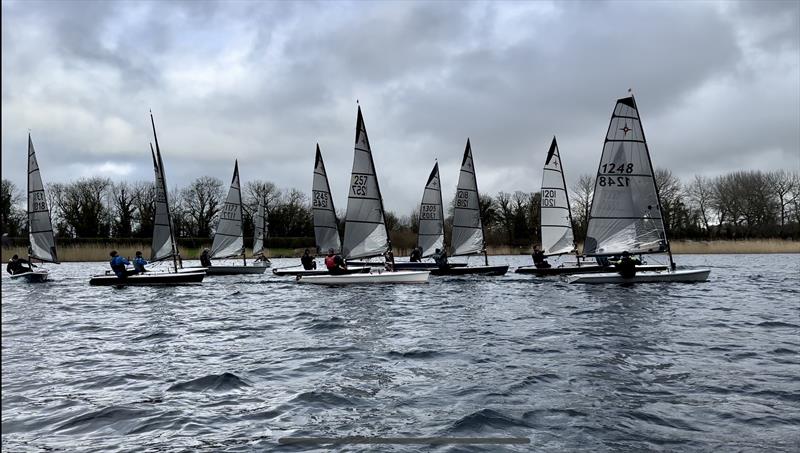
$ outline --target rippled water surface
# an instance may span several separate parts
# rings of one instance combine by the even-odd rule
[[[53,281],[39,286],[2,279],[2,448],[7,451],[56,449],[112,451],[151,450],[299,450],[313,447],[281,446],[277,439],[287,436],[520,436],[530,438],[529,446],[439,446],[437,451],[644,451],[648,450],[797,451],[800,436],[800,255],[717,256],[677,256],[680,264],[712,267],[710,282],[698,284],[657,284],[633,286],[581,286],[509,273],[505,277],[432,278],[428,285],[330,288],[298,285],[290,278],[272,276],[208,277],[202,286],[165,288],[89,288],[88,275],[106,269],[103,263],[71,263],[50,267]],[[353,446],[350,450],[428,451],[430,446]],[[495,263],[528,264],[527,257],[491,257]],[[297,260],[274,260],[275,268],[292,264]]]

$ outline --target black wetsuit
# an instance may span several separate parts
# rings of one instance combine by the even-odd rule
[[[13,259],[8,262],[6,269],[8,273],[13,275],[22,273],[27,272],[32,272],[31,263],[27,260],[19,258],[21,259],[13,260]],[[24,267],[26,263],[29,267]]]
[[[409,260],[411,262],[420,262],[421,260],[421,254],[419,250],[420,249],[415,249],[411,252]]]
[[[636,272],[636,265],[640,265],[641,261],[637,259],[628,257],[622,257],[622,259],[615,264],[618,273],[624,278],[631,278],[635,276]]]
[[[301,258],[301,262],[304,269],[306,270],[310,270],[315,269],[315,265],[314,258],[309,254],[304,254]]]
[[[546,261],[545,256],[543,251],[539,250],[540,251],[535,251],[532,255],[535,267],[538,268],[551,268],[551,265]]]
[[[204,267],[211,267],[212,263],[208,253],[205,252],[201,254],[200,258],[201,266]]]

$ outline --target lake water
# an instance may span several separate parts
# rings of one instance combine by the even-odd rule
[[[798,451],[800,440],[800,255],[676,256],[679,265],[712,267],[709,282],[696,284],[654,284],[634,286],[579,286],[512,273],[503,277],[431,278],[429,285],[316,288],[273,276],[208,277],[201,287],[131,288],[88,287],[88,275],[106,270],[104,263],[71,263],[50,267],[53,282],[37,286],[2,278],[2,449],[15,452],[60,449],[88,451],[180,451],[327,450],[331,447],[279,445],[279,437],[364,436],[525,437],[528,445],[458,446],[348,446],[348,451],[712,451]],[[493,264],[529,265],[529,256],[489,257]],[[299,262],[275,259],[273,268]]]

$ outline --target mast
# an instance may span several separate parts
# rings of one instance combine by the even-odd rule
[[[640,120],[640,126],[646,152],[648,159],[648,163],[653,174],[653,183],[656,195],[658,201],[659,211],[664,228],[664,239],[670,263],[670,269],[675,271],[676,267],[671,250],[671,246],[668,238],[669,236],[669,229],[668,222],[664,222],[664,214],[658,186],[655,176],[655,169],[653,166],[648,146],[643,127]],[[638,112],[638,107],[636,103],[634,95],[631,92],[631,98],[634,108]]]
[[[167,216],[172,246],[173,263],[175,272],[177,273],[178,267],[178,258],[179,252],[177,248],[177,244],[174,233],[174,228],[169,207],[167,192],[167,187],[166,183],[163,163],[160,152],[160,148],[158,143],[156,130],[152,111],[150,111],[151,123],[153,131],[157,158],[159,170],[161,174],[162,188],[166,197],[164,201],[167,209]],[[151,152],[152,150],[152,142],[151,144]]]
[[[485,261],[485,265],[488,266],[488,253],[486,248],[485,233],[485,228],[482,219],[481,206],[481,202],[478,188],[477,183],[477,176],[474,177],[475,183],[475,189],[477,200],[477,204],[481,227],[482,242],[483,242],[482,250],[484,257]],[[472,158],[473,168],[473,172],[475,172],[474,165],[474,158],[472,155],[470,141],[468,136],[467,143],[467,147],[469,150],[471,160]]]

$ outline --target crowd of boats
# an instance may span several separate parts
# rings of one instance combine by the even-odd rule
[[[571,283],[695,282],[708,280],[710,269],[678,269],[673,260],[650,155],[635,100],[632,95],[617,100],[606,135],[598,168],[582,255],[578,252],[573,230],[571,211],[560,153],[554,136],[546,156],[541,187],[541,254],[535,265],[516,268],[515,272],[542,277],[561,275]],[[353,164],[349,188],[343,241],[340,236],[333,200],[320,148],[317,143],[312,188],[312,210],[317,251],[331,251],[342,256],[347,264],[347,271],[331,273],[326,268],[314,269],[307,266],[273,269],[274,275],[292,277],[299,283],[335,285],[378,283],[426,283],[431,275],[468,275],[501,276],[507,273],[509,265],[489,265],[484,234],[474,160],[469,138],[462,158],[454,204],[452,232],[448,249],[445,244],[444,216],[438,162],[435,162],[425,185],[419,211],[418,253],[423,261],[394,260],[382,197],[362,112],[358,105]],[[183,268],[171,218],[164,167],[153,117],[150,113],[155,145],[150,145],[155,174],[155,214],[150,263],[172,260],[172,269],[168,272],[115,273],[111,271],[89,278],[90,285],[172,285],[201,283],[206,275],[262,274],[270,266],[265,247],[267,232],[266,200],[261,199],[254,217],[255,231],[252,261],[248,264],[244,244],[241,190],[237,160],[226,200],[221,210],[208,258],[218,260],[216,265],[205,261],[201,267]],[[29,260],[59,263],[47,199],[30,134],[28,138],[28,184]],[[634,272],[618,272],[609,259],[623,255],[664,255],[670,263],[637,265]],[[41,282],[48,280],[49,270],[40,267],[11,275],[13,279]],[[483,265],[443,262],[444,250],[450,250],[450,256],[483,255]],[[575,256],[575,261],[564,261],[555,267],[543,261],[542,257]]]

